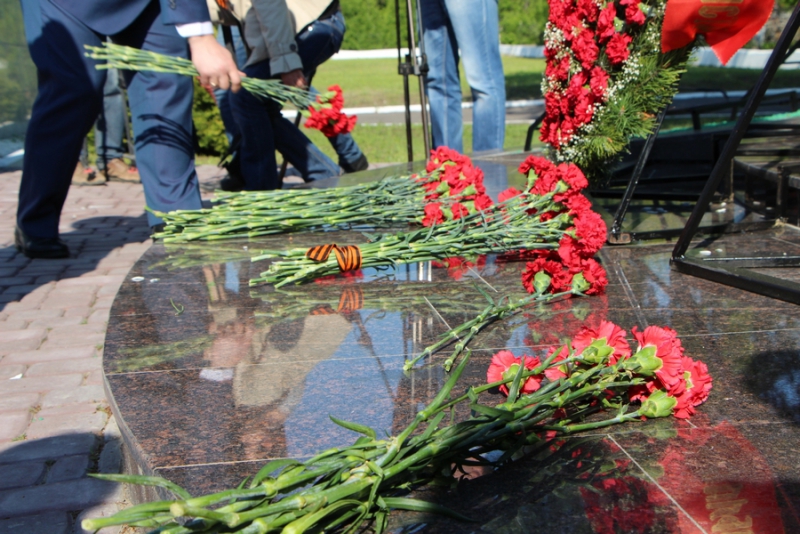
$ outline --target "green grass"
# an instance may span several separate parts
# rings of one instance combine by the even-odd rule
[[[402,77],[397,74],[397,61],[393,59],[376,59],[372,60],[344,60],[330,61],[321,66],[312,83],[322,91],[330,85],[339,84],[344,90],[346,107],[361,107],[399,105],[403,103],[403,90]],[[375,163],[402,162],[407,160],[405,125],[359,125],[352,133],[370,161]],[[681,91],[689,91],[723,89],[728,91],[749,89],[758,78],[760,71],[745,69],[724,69],[709,67],[692,67],[684,76],[680,85]],[[511,57],[503,57],[503,65],[505,74],[507,98],[511,100],[541,98],[540,86],[545,65],[543,60]],[[507,124],[505,148],[511,150],[523,148],[527,124]],[[800,87],[800,71],[785,71],[779,71],[772,85],[773,88]],[[332,158],[336,159],[328,141],[319,132],[303,129],[316,145]],[[421,127],[415,125],[413,132],[415,160],[424,159],[422,143]],[[412,104],[419,104],[419,86],[417,77],[409,77]],[[472,125],[465,125],[464,146],[467,152],[471,151],[472,135]],[[462,70],[462,91],[464,100],[470,100],[470,92]],[[676,123],[669,126],[684,126]]]
[[[404,100],[402,77],[397,72],[397,59],[370,59],[368,60],[344,60],[328,61],[319,68],[313,80],[314,86],[321,91],[334,84],[340,85],[344,93],[346,107],[355,107],[401,105]],[[503,66],[506,77],[507,95],[510,99],[541,98],[540,85],[544,68],[544,60],[510,57],[503,57]],[[419,83],[417,77],[412,76],[408,78],[412,103],[419,104]],[[471,100],[470,91],[462,69],[461,76],[462,93],[464,100]]]

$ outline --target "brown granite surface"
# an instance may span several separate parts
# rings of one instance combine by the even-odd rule
[[[395,435],[439,389],[446,377],[439,363],[447,356],[445,350],[407,375],[402,370],[404,359],[415,355],[450,327],[475,316],[486,304],[482,292],[496,296],[521,295],[521,264],[496,262],[494,257],[462,270],[424,265],[326,280],[276,291],[269,286],[249,287],[247,280],[266,268],[266,262],[252,264],[247,257],[255,249],[320,243],[321,235],[304,234],[251,242],[182,246],[154,245],[131,270],[114,301],[104,350],[107,388],[131,454],[132,470],[165,476],[197,494],[236,485],[271,458],[306,457],[322,449],[351,442],[356,435],[330,422],[329,415],[364,424]],[[465,384],[482,383],[493,350],[540,351],[575,332],[584,321],[612,320],[626,328],[665,325],[677,330],[689,355],[706,361],[715,381],[710,398],[691,421],[657,420],[613,428],[607,433],[571,438],[559,448],[512,463],[491,474],[450,487],[425,489],[419,494],[477,519],[474,524],[420,514],[393,514],[393,532],[601,533],[800,532],[800,352],[800,309],[796,306],[685,275],[669,269],[671,243],[604,249],[600,256],[611,280],[605,296],[559,302],[523,313],[485,330],[473,344],[474,357],[463,379]],[[786,226],[762,233],[734,235],[697,243],[691,251],[706,255],[749,254],[800,249],[800,232]],[[488,172],[494,191],[515,180],[512,168]]]

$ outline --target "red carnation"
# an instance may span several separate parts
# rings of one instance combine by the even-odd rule
[[[469,215],[468,209],[463,205],[457,202],[454,202],[451,207],[451,211],[454,219],[459,219],[468,215]]]
[[[678,403],[673,410],[673,415],[677,418],[686,419],[695,413],[695,407],[705,402],[712,387],[712,379],[708,372],[708,368],[703,362],[691,360],[692,358],[684,356],[682,359],[682,364],[684,371],[684,379],[686,384],[686,388],[681,394],[676,397]]]
[[[511,187],[499,193],[498,200],[500,202],[504,202],[523,193],[515,188]]]
[[[509,350],[503,350],[493,355],[490,365],[487,371],[487,382],[491,383],[506,379],[513,378],[518,371],[522,359],[514,356]],[[524,394],[533,393],[541,387],[542,375],[533,375],[525,379],[520,388],[520,393]],[[538,358],[527,356],[523,356],[525,369],[532,370],[541,363]],[[507,396],[509,392],[507,385],[503,384],[498,389]]]
[[[596,62],[599,56],[599,49],[595,41],[593,32],[589,29],[585,29],[579,33],[577,37],[573,42],[572,46],[576,59],[580,62],[584,69],[591,69]]]
[[[485,210],[491,207],[493,203],[491,199],[488,195],[484,194],[480,194],[475,197],[474,203],[476,210],[480,211]]]
[[[444,214],[441,209],[441,203],[430,203],[424,206],[424,211],[425,215],[422,221],[423,226],[427,227],[443,223],[445,220]]]
[[[621,359],[629,358],[631,351],[626,339],[626,331],[610,321],[602,321],[599,327],[595,328],[584,327],[572,338],[572,347],[578,354],[595,341],[601,339],[606,339],[606,344],[614,348],[614,351],[610,358],[609,363],[614,366]]]
[[[653,346],[656,350],[656,357],[662,361],[662,367],[655,372],[657,378],[668,390],[672,396],[680,393],[683,370],[682,364],[683,348],[676,332],[668,327],[649,326],[640,332],[635,326],[632,330],[632,334],[639,344],[639,350]]]
[[[546,359],[549,359],[552,354],[558,350],[557,354],[551,363],[551,367],[548,367],[544,372],[545,376],[551,381],[555,381],[567,377],[567,369],[566,365],[552,366],[557,362],[565,360],[569,354],[569,349],[565,346],[558,347],[551,347],[547,355]]]
[[[584,292],[587,295],[595,295],[602,294],[608,284],[607,274],[604,268],[597,261],[592,258],[581,259],[582,270],[581,271],[586,281],[590,284],[590,288]]]
[[[358,117],[354,115],[349,117],[342,112],[344,102],[341,88],[337,85],[333,85],[328,88],[328,92],[335,92],[334,96],[325,100],[322,95],[317,95],[317,102],[309,106],[308,111],[310,115],[304,124],[304,127],[318,129],[327,137],[334,137],[340,134],[352,131],[356,124]]]
[[[640,1],[642,0],[621,0],[620,5],[625,7],[625,16],[627,24],[637,25],[642,26],[645,22],[646,16],[639,7]]]
[[[624,33],[615,33],[611,38],[608,43],[605,50],[607,56],[611,64],[616,66],[619,65],[628,59],[630,52],[628,47],[632,41],[632,37]]]
[[[595,97],[599,99],[604,99],[607,90],[609,77],[608,73],[599,66],[595,66],[591,72],[589,83],[592,92]]]
[[[607,228],[605,223],[600,215],[593,211],[588,210],[576,215],[574,219],[574,227],[577,240],[577,248],[582,257],[591,257],[605,244],[607,235]]]
[[[600,42],[603,43],[607,42],[615,33],[615,25],[614,23],[616,15],[616,7],[614,2],[609,2],[607,6],[602,10],[598,17],[597,30],[598,37]]]

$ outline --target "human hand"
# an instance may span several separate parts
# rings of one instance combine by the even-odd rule
[[[307,89],[307,82],[303,74],[301,69],[296,69],[290,72],[282,73],[280,76],[283,84],[292,87],[297,87],[303,89]]]
[[[217,42],[213,35],[190,36],[188,40],[190,48],[192,61],[198,72],[201,84],[206,84],[223,89],[230,89],[235,92],[239,90],[244,73],[240,72],[229,51]]]

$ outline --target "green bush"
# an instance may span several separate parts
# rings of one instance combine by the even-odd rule
[[[228,144],[220,114],[214,98],[194,79],[193,119],[197,138],[197,155],[220,156],[227,148]]]

